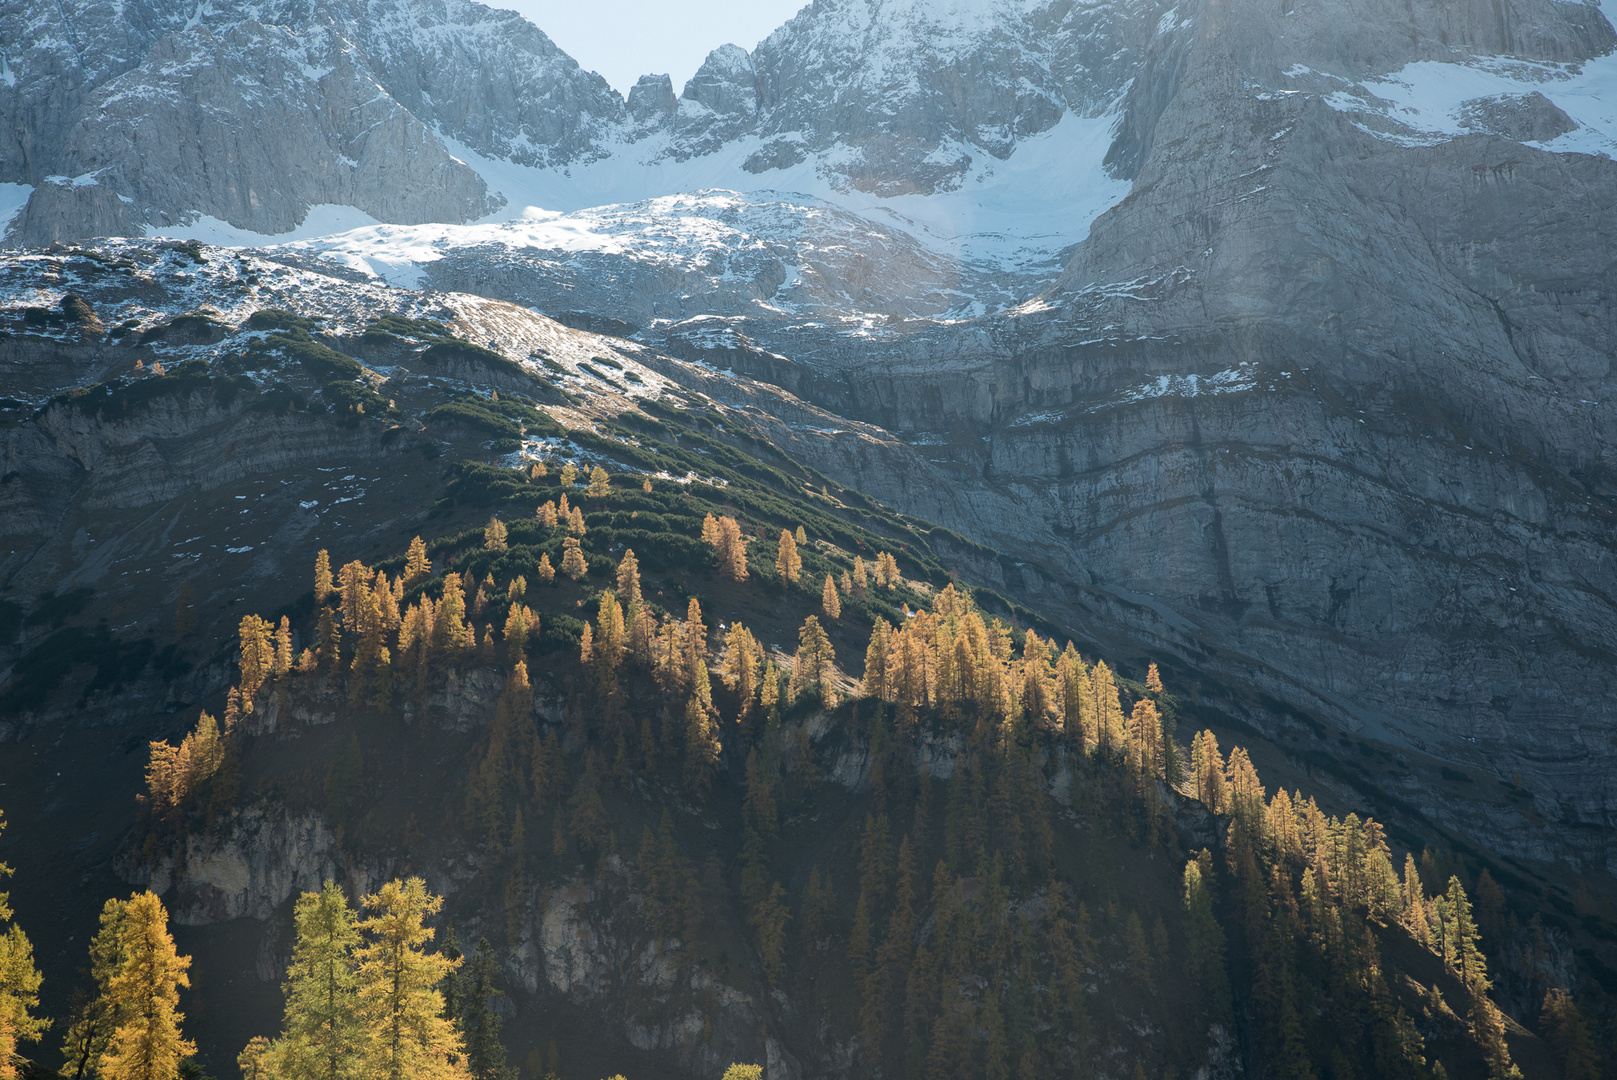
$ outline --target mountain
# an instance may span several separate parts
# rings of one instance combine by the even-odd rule
[[[841,417],[880,426],[932,460],[926,483],[893,483],[875,456],[826,457],[820,467],[899,506],[1026,558],[1093,636],[1115,633],[1210,665],[1335,723],[1527,785],[1544,820],[1581,823],[1549,842],[1584,866],[1606,865],[1612,853],[1580,825],[1610,825],[1604,741],[1613,646],[1609,386],[1612,336],[1613,130],[1608,112],[1615,34],[1597,6],[1554,3],[1500,9],[1380,8],[1366,37],[1342,7],[1239,4],[1156,20],[1132,82],[1120,85],[1113,141],[1074,142],[1078,114],[1018,141],[998,181],[982,173],[958,190],[871,199],[809,159],[759,177],[810,188],[817,199],[697,194],[573,212],[543,224],[364,230],[287,249],[434,286],[478,292],[636,335],[638,341],[780,385]],[[876,40],[822,88],[865,85],[851,73],[893,69],[900,17],[861,37],[846,23],[865,7],[820,6],[802,14],[758,49],[760,71],[824,55],[816,26],[841,43]],[[1129,176],[1127,195],[1102,212],[1066,195],[1052,201],[1056,235],[1039,237],[999,201],[1076,173],[1104,192],[1107,172]],[[728,148],[668,166],[676,180],[741,182],[752,141],[773,131],[761,120]],[[668,178],[610,157],[575,170],[576,184],[621,194]],[[1528,854],[1547,841],[1541,824],[1457,813],[1490,844]],[[833,243],[808,238],[830,222],[849,223]],[[835,287],[866,265],[873,288]],[[580,193],[538,176],[561,204]],[[979,231],[942,229],[948,214]]]
[[[94,728],[120,793],[140,786],[131,747],[187,731],[193,718],[154,711],[222,707],[241,613],[288,610],[306,641],[316,612],[288,589],[319,542],[391,568],[416,531],[475,561],[485,516],[529,497],[511,478],[518,462],[561,453],[637,475],[667,453],[669,480],[712,481],[701,506],[775,532],[813,510],[910,548],[927,589],[901,599],[900,627],[955,575],[989,609],[1142,680],[1156,660],[1188,719],[1247,745],[1267,780],[1388,826],[1393,847],[1476,890],[1481,866],[1506,890],[1491,937],[1507,1011],[1531,1021],[1553,987],[1617,993],[1604,901],[1611,897],[1617,606],[1612,358],[1617,351],[1617,30],[1600,4],[1576,0],[1203,0],[1176,4],[818,0],[751,51],[720,47],[682,91],[650,74],[623,100],[521,19],[468,3],[0,7],[0,100],[11,123],[0,196],[14,208],[3,266],[4,517],[8,739]],[[187,917],[215,927],[285,906],[285,823],[219,842],[274,888],[210,909],[230,876],[184,878],[185,836],[160,834]],[[793,843],[819,852],[875,809],[854,762],[881,742],[846,703],[809,736],[853,803],[802,803]],[[749,1005],[808,1076],[857,1067],[850,1017],[768,1012],[769,976],[753,966]],[[127,811],[95,799],[69,829],[32,816],[47,844],[100,836],[52,863],[55,881],[132,872]],[[611,809],[636,835],[678,784],[592,728],[566,750],[581,776],[587,746],[631,771]],[[785,652],[815,595],[765,601],[671,561],[664,602],[723,593],[726,621],[769,610]],[[709,1071],[666,1016],[693,1016],[647,988],[602,1034]],[[684,817],[713,897],[740,856],[742,791]],[[444,730],[482,730],[508,672],[487,664],[434,690]],[[279,759],[260,730],[253,768],[304,820],[330,822],[294,747]],[[1380,938],[1399,1000],[1433,1046],[1456,1037],[1406,991],[1440,986],[1398,936]],[[1219,1070],[1219,1037],[1148,1012],[1106,1023],[1159,1025],[1195,1053],[1150,1065]],[[1217,797],[1177,786],[1173,864],[1220,842],[1196,810]],[[164,637],[183,573],[205,598],[207,651]],[[498,856],[468,831],[438,852],[436,887],[450,893],[458,857],[492,876]],[[657,544],[683,552],[702,513],[661,493],[632,512],[681,518]],[[625,1002],[593,968],[563,994],[584,1015]],[[386,831],[352,848],[373,884],[409,840]],[[549,863],[544,885],[599,899],[619,884]],[[542,891],[526,909],[527,980],[556,910]],[[823,972],[791,987],[785,1009],[855,993]],[[701,993],[736,990],[714,971],[758,942],[713,940]],[[1280,1060],[1274,1043],[1234,1033],[1253,1074]],[[332,715],[331,688],[297,684],[304,717]],[[916,741],[898,770],[930,775],[941,750]],[[248,833],[283,810],[271,800],[233,806]],[[1249,941],[1231,953],[1236,982],[1268,964]],[[677,726],[682,702],[642,697],[648,718]],[[1360,1046],[1336,1072],[1393,1073]],[[460,910],[481,913],[504,885],[487,876]],[[808,865],[786,860],[792,905],[806,900]],[[746,469],[785,469],[758,505]],[[545,693],[564,699],[577,672],[558,661]],[[850,676],[866,644],[845,634],[834,643]],[[1016,899],[1035,923],[1050,895],[1031,886]],[[448,822],[464,792],[445,786],[431,812]],[[1247,983],[1242,1016],[1273,1018],[1261,994]],[[1041,744],[1055,798],[1065,751]],[[1369,986],[1351,1015],[1391,1017]],[[969,734],[937,717],[950,756]],[[474,738],[433,759],[462,768]],[[378,780],[368,807],[404,797]],[[546,619],[598,596],[568,593]]]
[[[1300,730],[1269,740],[1247,723],[1275,705],[1209,667],[1151,658],[1065,630],[1066,610],[1022,562],[845,487],[808,462],[861,455],[920,479],[929,464],[877,428],[841,420],[773,386],[477,295],[402,289],[264,254],[177,242],[110,242],[0,258],[0,432],[4,432],[1,734],[11,900],[45,976],[44,1012],[72,1017],[87,938],[103,899],[146,887],[162,897],[193,981],[182,1003],[200,1070],[226,1071],[252,1037],[277,1034],[299,894],[332,880],[354,899],[412,875],[446,902],[435,942],[488,940],[508,1061],[528,1076],[719,1075],[730,1062],[757,1061],[774,1077],[850,1076],[877,1065],[938,1077],[1043,1068],[1243,1076],[1285,1064],[1384,1075],[1560,1075],[1567,1015],[1533,1020],[1552,987],[1595,1009],[1608,999],[1617,927],[1579,879],[1542,860],[1482,849],[1427,809],[1526,813],[1533,796],[1420,754],[1295,718]],[[272,662],[253,661],[258,635],[270,635]],[[54,1032],[29,1057],[55,1062]]]

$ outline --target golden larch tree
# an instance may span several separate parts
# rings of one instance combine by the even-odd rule
[[[403,577],[407,586],[412,586],[430,575],[431,565],[424,542],[420,536],[416,536],[409,545]]]
[[[329,553],[326,549],[321,549],[317,554],[314,576],[314,599],[317,606],[324,605],[333,590],[333,581]]]
[[[837,587],[832,575],[827,574],[825,578],[822,593],[822,610],[824,615],[831,620],[839,619],[841,611],[840,601]]]
[[[253,712],[253,702],[259,688],[276,667],[275,634],[270,624],[256,615],[247,615],[241,619],[238,629],[240,650],[239,657],[241,676],[240,684],[243,712]]]
[[[13,1080],[17,1075],[17,1043],[22,1040],[34,1041],[49,1025],[31,1013],[37,1006],[42,977],[34,962],[31,943],[21,929],[13,923],[0,938],[0,1079]],[[12,919],[8,892],[0,891],[0,924]],[[0,881],[10,876],[12,868],[0,862]],[[4,831],[5,821],[0,815],[0,832]]]
[[[438,987],[460,962],[425,950],[435,934],[424,922],[440,910],[443,898],[429,894],[421,878],[394,880],[363,900],[367,914],[358,927],[368,940],[358,950],[358,997],[361,1016],[371,1035],[358,1071],[372,1080],[465,1080],[464,1049],[454,1022],[443,1017],[444,1003]]]
[[[617,591],[631,621],[637,608],[641,605],[642,600],[639,564],[632,548],[626,550],[619,563],[616,574]]]
[[[508,527],[495,515],[489,519],[484,531],[484,548],[489,551],[496,552],[504,552],[508,550]]]
[[[788,530],[782,529],[780,536],[777,559],[774,566],[784,585],[795,584],[800,578],[802,564],[795,539]]]
[[[108,985],[109,995],[116,1001],[120,1021],[100,1062],[99,1073],[104,1080],[174,1080],[181,1060],[196,1053],[196,1046],[181,1035],[183,1016],[178,1009],[178,989],[189,986],[190,957],[179,956],[167,925],[167,914],[159,898],[149,891],[132,895],[124,911],[122,933],[123,963]]]
[[[587,563],[582,553],[579,541],[576,537],[567,537],[564,541],[563,559],[561,568],[562,572],[575,581],[582,579],[588,572]]]

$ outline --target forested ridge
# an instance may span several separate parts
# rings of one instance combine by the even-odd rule
[[[1543,930],[1488,872],[1391,839],[1377,821],[1326,812],[1301,791],[1267,791],[1245,750],[1178,728],[1185,706],[1151,666],[1139,682],[1086,655],[1044,622],[954,579],[928,549],[893,538],[891,522],[871,513],[861,523],[854,493],[808,488],[784,498],[776,475],[739,454],[720,465],[776,484],[670,482],[664,470],[612,475],[586,457],[465,468],[452,498],[489,511],[482,527],[408,547],[375,566],[319,552],[309,593],[281,613],[241,617],[234,686],[179,744],[152,742],[136,864],[172,859],[188,838],[228,828],[239,807],[268,802],[322,813],[343,835],[343,845],[391,851],[401,874],[364,896],[334,882],[297,900],[284,1014],[239,1053],[249,1079],[349,1075],[510,1077],[569,1071],[554,1042],[508,1063],[492,1003],[504,978],[495,954],[517,944],[523,897],[539,882],[587,881],[599,901],[672,971],[761,979],[760,993],[783,993],[843,1047],[837,1074],[920,1077],[1213,1076],[1240,1064],[1260,1076],[1512,1077],[1514,1045],[1565,1077],[1602,1076],[1601,1001],[1543,985],[1526,1017],[1550,1052],[1495,1004],[1491,972],[1538,971],[1509,949]],[[47,1035],[23,931],[12,926],[0,1034],[39,1042],[30,1059],[64,1058],[63,1075],[154,1078],[200,1070],[177,1008],[188,959],[174,953],[161,901],[150,893],[109,901],[93,945],[89,984]],[[475,851],[478,943],[470,958],[410,870],[448,847]],[[389,743],[454,740],[451,764],[404,814],[388,791],[410,781]],[[488,723],[454,735],[443,724],[445,687],[486,671],[498,678]],[[339,715],[334,731],[316,733],[295,718],[310,703]],[[288,755],[285,747],[322,735],[328,760]],[[194,626],[194,595],[182,593],[174,623]],[[131,1008],[137,969],[155,1006]]]

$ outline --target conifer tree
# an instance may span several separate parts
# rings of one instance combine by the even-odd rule
[[[577,478],[577,469],[574,463],[570,461],[565,463],[560,476],[560,481],[563,488],[571,488],[575,486]]]
[[[603,497],[609,492],[610,480],[609,474],[601,466],[597,465],[591,469],[588,493],[591,497],[598,498]]]
[[[580,508],[575,506],[569,515],[567,525],[569,533],[574,537],[583,537],[587,532],[584,516]]]
[[[641,585],[638,561],[632,548],[628,548],[620,560],[617,571],[617,592],[632,623],[636,610],[642,603]]]
[[[498,966],[493,949],[485,937],[478,941],[460,981],[464,988],[464,1007],[461,1013],[466,1049],[467,1067],[472,1080],[516,1080],[517,1071],[506,1063],[506,1050],[500,1038],[501,1019],[493,1007],[493,999],[504,995],[494,986],[493,979]]]
[[[148,891],[130,897],[122,916],[122,963],[107,985],[119,1022],[96,1070],[104,1080],[174,1080],[181,1059],[196,1054],[196,1046],[181,1035],[183,1016],[178,1010],[178,989],[189,986],[190,957],[179,957],[167,925],[167,914],[158,897]]]
[[[110,897],[104,904],[99,916],[98,931],[92,939],[89,950],[94,991],[76,1002],[69,1020],[62,1051],[65,1062],[61,1073],[70,1080],[84,1080],[85,1076],[95,1073],[116,1029],[122,1021],[119,1002],[110,993],[111,981],[123,965],[125,957],[123,932],[127,903]]]
[[[418,535],[413,538],[408,549],[403,577],[406,586],[413,586],[430,575],[431,566],[423,539]]]
[[[327,673],[338,671],[341,661],[341,633],[336,621],[335,614],[330,606],[321,606],[317,626],[317,647],[320,667]]]
[[[469,645],[473,644],[472,631],[465,621],[465,598],[460,574],[449,572],[444,577],[441,595],[434,612],[431,645],[432,654],[449,664],[457,663]]]
[[[264,1060],[269,1074],[279,1080],[356,1080],[360,1063],[367,1057],[369,1035],[359,1011],[356,951],[361,942],[356,916],[339,887],[328,880],[319,893],[304,892],[294,909],[295,942],[283,989],[286,999],[282,1036],[271,1044]]]
[[[459,1080],[465,1076],[461,1038],[454,1024],[442,1017],[443,1001],[436,987],[457,964],[444,956],[423,951],[434,935],[424,922],[440,910],[442,898],[428,894],[421,878],[394,880],[364,899],[367,916],[358,924],[367,941],[356,951],[360,1014],[370,1033],[358,1065],[362,1075],[380,1080]]]
[[[1214,914],[1210,887],[1213,868],[1211,853],[1204,849],[1186,864],[1183,877],[1183,901],[1186,913],[1186,934],[1188,945],[1186,965],[1188,976],[1202,991],[1213,1022],[1224,1022],[1231,1010],[1231,994],[1224,964],[1225,936]]]
[[[512,602],[509,607],[502,634],[506,652],[506,661],[511,664],[522,662],[526,654],[526,650],[528,639],[539,631],[538,619],[531,609],[518,602]]]
[[[584,769],[567,804],[567,827],[573,839],[582,851],[594,851],[604,844],[608,836],[606,810],[599,792],[599,776],[598,755],[591,751],[586,753]]]
[[[340,612],[344,631],[351,634],[360,632],[360,621],[365,602],[369,595],[371,575],[368,569],[362,562],[355,560],[343,566],[338,575],[338,590],[340,594]]]
[[[238,629],[240,649],[239,662],[241,677],[240,684],[243,712],[253,712],[254,699],[259,688],[275,667],[276,655],[274,633],[269,623],[256,615],[247,615],[241,619]]]
[[[314,576],[314,599],[317,607],[322,606],[326,603],[333,590],[333,582],[329,554],[326,549],[321,549],[317,554]]]
[[[495,515],[489,519],[484,531],[484,548],[489,551],[498,553],[508,551],[508,527]]]
[[[790,695],[794,701],[803,693],[814,693],[831,706],[830,693],[827,683],[834,668],[835,657],[829,639],[815,616],[811,615],[805,619],[799,634],[799,644],[793,667]]]
[[[836,620],[840,618],[841,608],[837,587],[832,576],[827,573],[822,590],[822,610],[827,619]]]
[[[282,615],[275,636],[275,651],[273,667],[273,674],[278,678],[287,675],[292,668],[293,658],[292,632],[289,617]]]
[[[701,528],[701,541],[717,552],[719,541],[718,519],[709,511],[704,517]]]
[[[578,539],[574,537],[567,537],[564,541],[564,554],[561,568],[562,572],[575,581],[582,579],[588,573],[588,567],[582,553]]]
[[[555,529],[559,520],[559,516],[556,504],[553,500],[536,507],[536,515],[541,525],[548,529]]]
[[[548,469],[542,460],[535,460],[530,469],[530,480],[536,480],[544,478],[548,475]]]
[[[1164,689],[1158,670],[1156,662],[1151,662],[1148,667],[1146,685],[1147,691],[1156,694],[1162,693]]]
[[[545,584],[551,584],[555,577],[555,571],[550,561],[548,553],[542,553],[536,572],[538,579]]]
[[[865,657],[865,667],[862,681],[863,693],[868,697],[884,700],[891,700],[891,690],[887,668],[890,644],[889,635],[891,628],[886,620],[878,617],[875,621]]]
[[[861,556],[856,556],[854,561],[851,578],[854,594],[863,595],[867,588],[868,577],[866,564]]]
[[[703,705],[700,694],[693,693],[686,703],[684,719],[685,733],[685,758],[684,779],[687,790],[696,795],[705,795],[717,767],[722,748],[710,709]]]
[[[757,936],[759,949],[766,975],[772,983],[778,983],[783,972],[790,910],[787,905],[785,889],[779,882],[775,882],[763,900],[752,912],[751,921]]]
[[[236,1062],[243,1080],[269,1080],[270,1075],[267,1055],[271,1044],[269,1039],[261,1035],[252,1037],[237,1057]]]
[[[1552,988],[1546,994],[1539,1023],[1561,1067],[1563,1080],[1597,1080],[1601,1075],[1599,1054],[1587,1021],[1579,1010],[1571,993],[1562,988]]]
[[[795,584],[801,576],[801,558],[797,549],[797,543],[790,532],[784,529],[780,533],[777,559],[775,565],[776,571],[780,575],[783,585]]]
[[[746,540],[737,521],[733,517],[726,516],[717,519],[715,546],[720,571],[727,577],[737,582],[748,580]]]
[[[751,713],[758,693],[764,658],[762,648],[748,629],[738,621],[732,624],[726,636],[726,663],[724,678],[725,686],[738,697],[738,723],[744,722]]]
[[[16,1076],[15,1061],[18,1041],[35,1041],[48,1026],[46,1022],[34,1016],[33,1011],[37,1006],[42,977],[34,963],[32,945],[20,927],[12,923],[0,937],[0,1078],[7,1080]],[[12,920],[8,892],[0,890],[0,925]],[[9,865],[0,862],[0,882],[9,877],[13,871]],[[0,834],[5,830],[5,820],[0,814]]]

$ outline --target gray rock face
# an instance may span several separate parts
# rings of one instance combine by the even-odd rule
[[[844,146],[848,154],[826,165],[850,187],[885,196],[956,188],[977,153],[1007,159],[1021,139],[1050,129],[1069,109],[1087,117],[1104,114],[1128,84],[1156,25],[1170,5],[1138,0],[1090,5],[1026,2],[954,6],[915,0],[842,0],[811,5],[765,40],[749,58],[730,45],[714,52],[683,95],[671,152],[676,159],[703,154],[742,134],[756,134],[772,141],[746,163],[751,172],[796,165],[809,152]]]
[[[599,76],[583,72],[536,28],[514,14],[463,1],[450,4],[211,5],[193,21],[191,6],[157,3],[114,10],[94,4],[0,6],[0,28],[30,47],[5,53],[10,79],[0,81],[0,112],[9,120],[0,180],[36,185],[37,195],[10,233],[11,243],[43,243],[85,235],[134,233],[206,214],[257,232],[284,232],[302,222],[309,206],[325,203],[353,206],[388,222],[465,221],[497,208],[480,177],[446,151],[437,131],[482,154],[548,166],[600,155],[598,141],[623,117],[623,102]]]
[[[495,208],[480,177],[448,154],[419,120],[387,96],[378,96],[370,73],[354,64],[348,43],[330,25],[307,29],[299,38],[282,29],[244,20],[215,35],[206,25],[161,39],[141,67],[115,78],[87,96],[79,122],[68,133],[56,167],[83,180],[67,188],[75,197],[27,206],[14,239],[43,244],[82,234],[87,209],[103,232],[130,232],[142,223],[172,224],[186,211],[212,215],[253,232],[282,233],[301,224],[311,204],[351,205],[385,221],[465,220]],[[104,188],[118,196],[103,219],[92,199],[105,200]]]
[[[638,125],[658,125],[665,122],[674,115],[678,107],[678,100],[673,91],[671,80],[667,74],[641,76],[628,95],[626,106],[630,115]]]
[[[1460,124],[1469,130],[1496,135],[1518,142],[1545,142],[1576,129],[1577,125],[1569,116],[1541,93],[1536,91],[1525,95],[1500,95],[1468,101],[1461,107]]]
[[[1155,92],[1139,83],[1130,103],[1141,161],[1132,194],[1097,221],[1052,292],[1036,305],[962,330],[927,332],[889,349],[841,359],[853,384],[837,407],[921,441],[942,432],[968,483],[1017,495],[1046,526],[1019,543],[1082,581],[1139,605],[1133,618],[1141,634],[1163,634],[1161,608],[1171,611],[1181,633],[1229,651],[1227,667],[1340,720],[1508,779],[1518,770],[1552,815],[1607,826],[1617,821],[1609,732],[1617,687],[1616,428],[1604,405],[1617,389],[1617,294],[1609,253],[1617,239],[1617,166],[1607,157],[1548,153],[1488,134],[1412,142],[1374,132],[1324,100],[1328,86],[1458,49],[1576,60],[1611,48],[1612,30],[1583,5],[1419,5],[1366,20],[1376,34],[1336,36],[1337,5],[1312,5],[1292,19],[1262,2],[1207,6],[1192,19],[1158,119],[1147,122]],[[1521,99],[1468,114],[1535,142],[1567,130],[1542,104]],[[1015,546],[987,516],[950,523]]]

